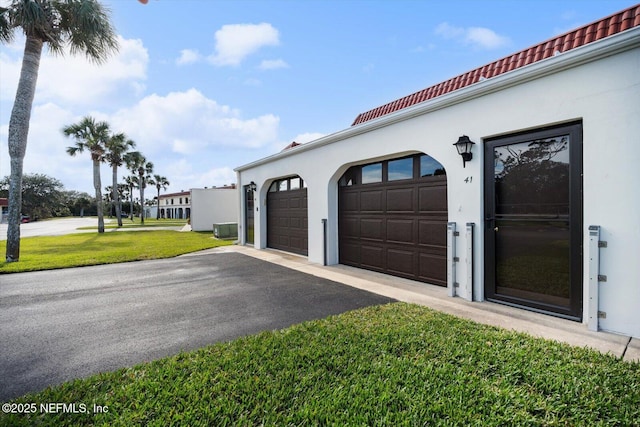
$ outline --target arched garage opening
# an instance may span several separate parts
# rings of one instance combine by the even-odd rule
[[[437,161],[424,153],[410,156],[353,166],[347,170],[338,182],[338,215],[339,263],[442,286],[447,286],[446,266],[447,186],[445,168]]]
[[[308,224],[307,191],[306,184],[298,175],[275,180],[270,186],[267,195],[267,247],[308,256]]]

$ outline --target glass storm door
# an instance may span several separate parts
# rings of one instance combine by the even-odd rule
[[[488,140],[485,145],[485,295],[488,300],[519,306],[576,320],[581,320],[582,306],[582,255],[581,124],[577,124]]]
[[[249,186],[245,186],[245,244],[254,244],[254,192]]]

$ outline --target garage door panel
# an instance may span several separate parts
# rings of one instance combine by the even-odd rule
[[[360,249],[361,259],[362,266],[378,271],[383,271],[384,259],[384,250],[382,247],[378,246],[362,245]]]
[[[419,226],[418,245],[424,245],[433,246],[435,245],[446,248],[446,239],[447,225],[443,221],[425,220],[419,220]]]
[[[299,197],[292,197],[289,201],[288,208],[291,209],[299,209],[301,206],[301,202]]]
[[[296,247],[300,247],[303,245],[304,241],[304,239],[299,237],[292,236],[289,240],[288,242],[289,246]]]
[[[360,242],[348,242],[342,241],[340,245],[341,262],[345,264],[352,265],[360,265],[361,253],[361,246]]]
[[[340,233],[341,239],[356,238],[360,237],[360,222],[359,218],[344,218],[340,224]]]
[[[443,286],[447,286],[446,267],[446,256],[438,255],[432,255],[424,253],[419,254],[419,274],[420,280],[427,281],[427,282]]]
[[[359,212],[359,199],[360,195],[356,192],[341,192],[339,200],[340,204],[340,208],[343,213],[354,213]]]
[[[360,206],[359,210],[365,213],[369,212],[370,213],[376,212],[381,213],[383,210],[383,194],[382,190],[376,190],[374,191],[368,191],[360,193]]]
[[[289,207],[289,201],[288,199],[280,198],[277,201],[277,207],[280,209],[288,209]]]
[[[412,244],[415,237],[414,227],[415,221],[412,219],[388,219],[386,224],[387,236],[387,241],[394,243],[408,243]]]
[[[398,189],[389,189],[386,193],[386,209],[387,213],[412,213],[415,211],[414,190],[413,188],[400,188]]]
[[[419,212],[432,214],[437,213],[446,214],[447,210],[446,189],[442,192],[443,186],[429,186],[419,188]]]
[[[370,219],[365,218],[360,221],[360,236],[362,239],[366,239],[382,241],[384,233],[384,219],[380,218],[373,219],[369,218]]]
[[[415,272],[415,258],[417,254],[415,252],[397,249],[388,249],[387,254],[387,270],[395,274],[401,275],[405,277],[410,276],[414,276]]]

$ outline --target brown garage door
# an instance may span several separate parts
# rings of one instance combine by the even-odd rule
[[[267,197],[267,246],[273,248],[304,255],[308,255],[308,224],[307,201],[307,191],[300,177],[290,177],[276,181],[271,185]]]
[[[446,234],[447,218],[446,174],[441,164],[426,154],[352,167],[341,177],[339,191],[339,254],[340,263],[434,284],[446,286]]]

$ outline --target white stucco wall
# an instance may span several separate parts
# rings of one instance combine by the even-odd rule
[[[233,189],[212,188],[208,189],[191,189],[191,226],[193,231],[213,231],[213,223],[238,222],[237,190]]]
[[[606,319],[600,319],[600,329],[640,337],[640,172],[640,28],[619,36],[636,40],[620,48],[613,36],[609,39],[488,80],[383,118],[348,129],[261,161],[237,169],[240,188],[252,181],[257,184],[255,222],[255,248],[266,248],[266,196],[269,184],[281,176],[300,175],[308,185],[309,261],[323,263],[322,218],[328,219],[327,264],[338,263],[337,181],[349,166],[419,152],[427,153],[443,164],[447,172],[449,222],[456,222],[460,231],[469,221],[476,224],[474,251],[474,293],[477,300],[484,299],[483,234],[483,141],[487,138],[581,119],[583,127],[583,251],[584,269],[583,322],[588,319],[588,226],[602,226],[602,238],[609,246],[601,251],[601,274],[607,275],[608,281],[600,285],[600,311],[607,312]],[[463,168],[461,159],[452,144],[464,133],[475,142],[472,161]],[[460,281],[467,277],[464,231],[458,239],[456,274]],[[241,197],[240,212],[245,208]],[[464,298],[464,285],[459,289]]]

